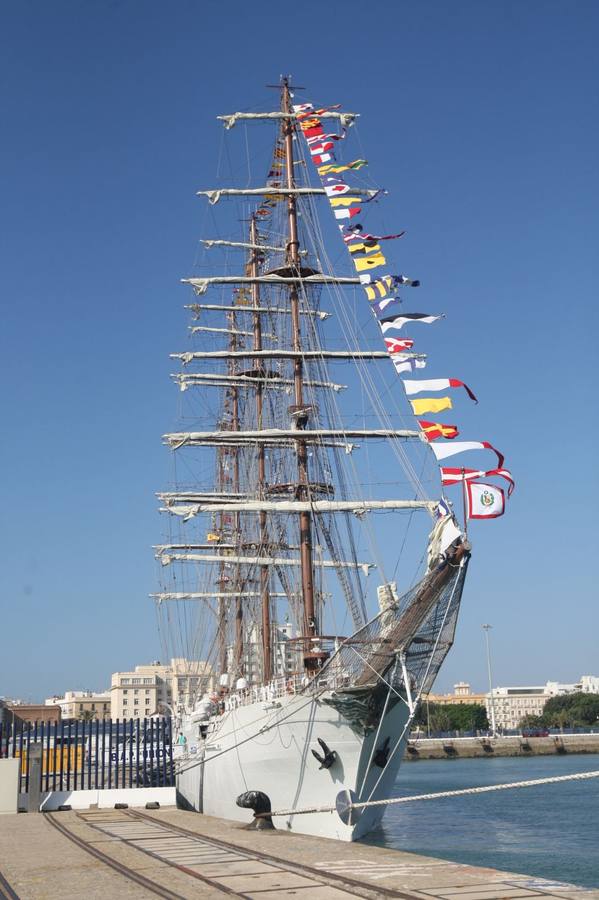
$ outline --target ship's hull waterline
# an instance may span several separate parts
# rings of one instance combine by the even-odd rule
[[[298,695],[281,698],[276,709],[269,703],[256,703],[223,713],[216,731],[208,735],[204,748],[204,764],[199,760],[203,748],[197,738],[197,724],[187,731],[187,759],[180,761],[177,782],[179,798],[183,804],[207,815],[248,823],[253,819],[252,811],[236,806],[236,797],[249,790],[261,791],[269,797],[273,811],[329,806],[335,808],[338,798],[351,792],[352,798],[377,800],[389,797],[402,759],[406,736],[383,770],[372,758],[387,742],[391,750],[404,731],[409,712],[403,701],[389,706],[381,723],[364,735],[339,712],[327,703],[328,693],[315,698]],[[272,817],[275,828],[353,842],[380,824],[386,806],[376,806],[353,812],[351,824],[345,824],[337,811]],[[321,768],[310,750],[323,754],[319,738],[338,754],[331,768]]]

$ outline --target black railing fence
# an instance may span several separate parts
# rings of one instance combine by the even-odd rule
[[[27,792],[29,788],[29,751],[33,743],[41,746],[42,758],[40,790],[45,791],[68,791],[72,790],[174,786],[172,727],[170,716],[144,719],[102,720],[89,721],[67,720],[52,722],[24,723],[18,720],[0,723],[0,758],[21,758],[20,792]]]

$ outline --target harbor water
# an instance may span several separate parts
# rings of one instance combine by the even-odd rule
[[[483,866],[572,883],[590,888],[599,888],[599,782],[599,778],[581,782],[568,782],[521,789],[396,805],[388,807],[382,826],[364,840],[368,843],[472,865]],[[510,758],[433,760],[403,763],[395,786],[394,797],[526,780],[599,770],[599,754]]]

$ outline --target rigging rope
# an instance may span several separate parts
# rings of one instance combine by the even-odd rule
[[[391,420],[385,404],[381,400],[380,391],[367,365],[354,359],[358,376],[362,384],[363,390],[369,398],[380,421],[391,428]],[[305,217],[311,224],[316,240],[313,244],[313,250],[322,271],[333,271],[333,266],[325,246],[324,237],[314,198],[307,198],[305,205],[310,211]],[[356,321],[349,316],[338,285],[330,285],[330,295],[334,300],[339,324],[349,349],[359,343],[355,328]],[[424,487],[400,441],[390,440],[390,447],[412,484],[416,497],[426,497]],[[384,580],[388,580],[385,574],[383,563],[376,548],[376,542],[370,523],[365,522],[373,556]],[[356,471],[354,462],[351,458],[345,461],[353,471],[355,483],[359,485],[360,481]],[[327,398],[337,414],[337,419],[341,419],[337,398]],[[392,404],[398,411],[402,420],[406,415],[400,409],[396,399],[392,398]],[[313,331],[316,323],[311,323]],[[321,364],[325,369],[324,359]],[[303,153],[303,146],[299,152]]]
[[[553,784],[570,781],[581,781],[599,777],[599,771],[593,771],[567,775],[478,787],[423,794],[358,803],[348,803],[344,810],[348,811],[370,807],[394,805],[423,800],[443,799],[449,797],[466,796],[511,789],[533,787],[548,784]],[[301,809],[276,811],[266,814],[259,814],[258,818],[265,815],[274,816],[284,816],[337,811],[337,806],[324,806],[320,807],[309,807]]]

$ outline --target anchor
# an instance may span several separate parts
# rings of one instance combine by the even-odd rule
[[[312,749],[311,752],[320,764],[319,769],[329,769],[337,759],[337,752],[329,748],[325,741],[320,738],[316,738],[324,754],[322,757],[316,750]]]
[[[383,769],[386,765],[389,757],[390,747],[389,748],[390,741],[390,737],[388,736],[381,747],[377,749],[373,757],[373,764]]]

